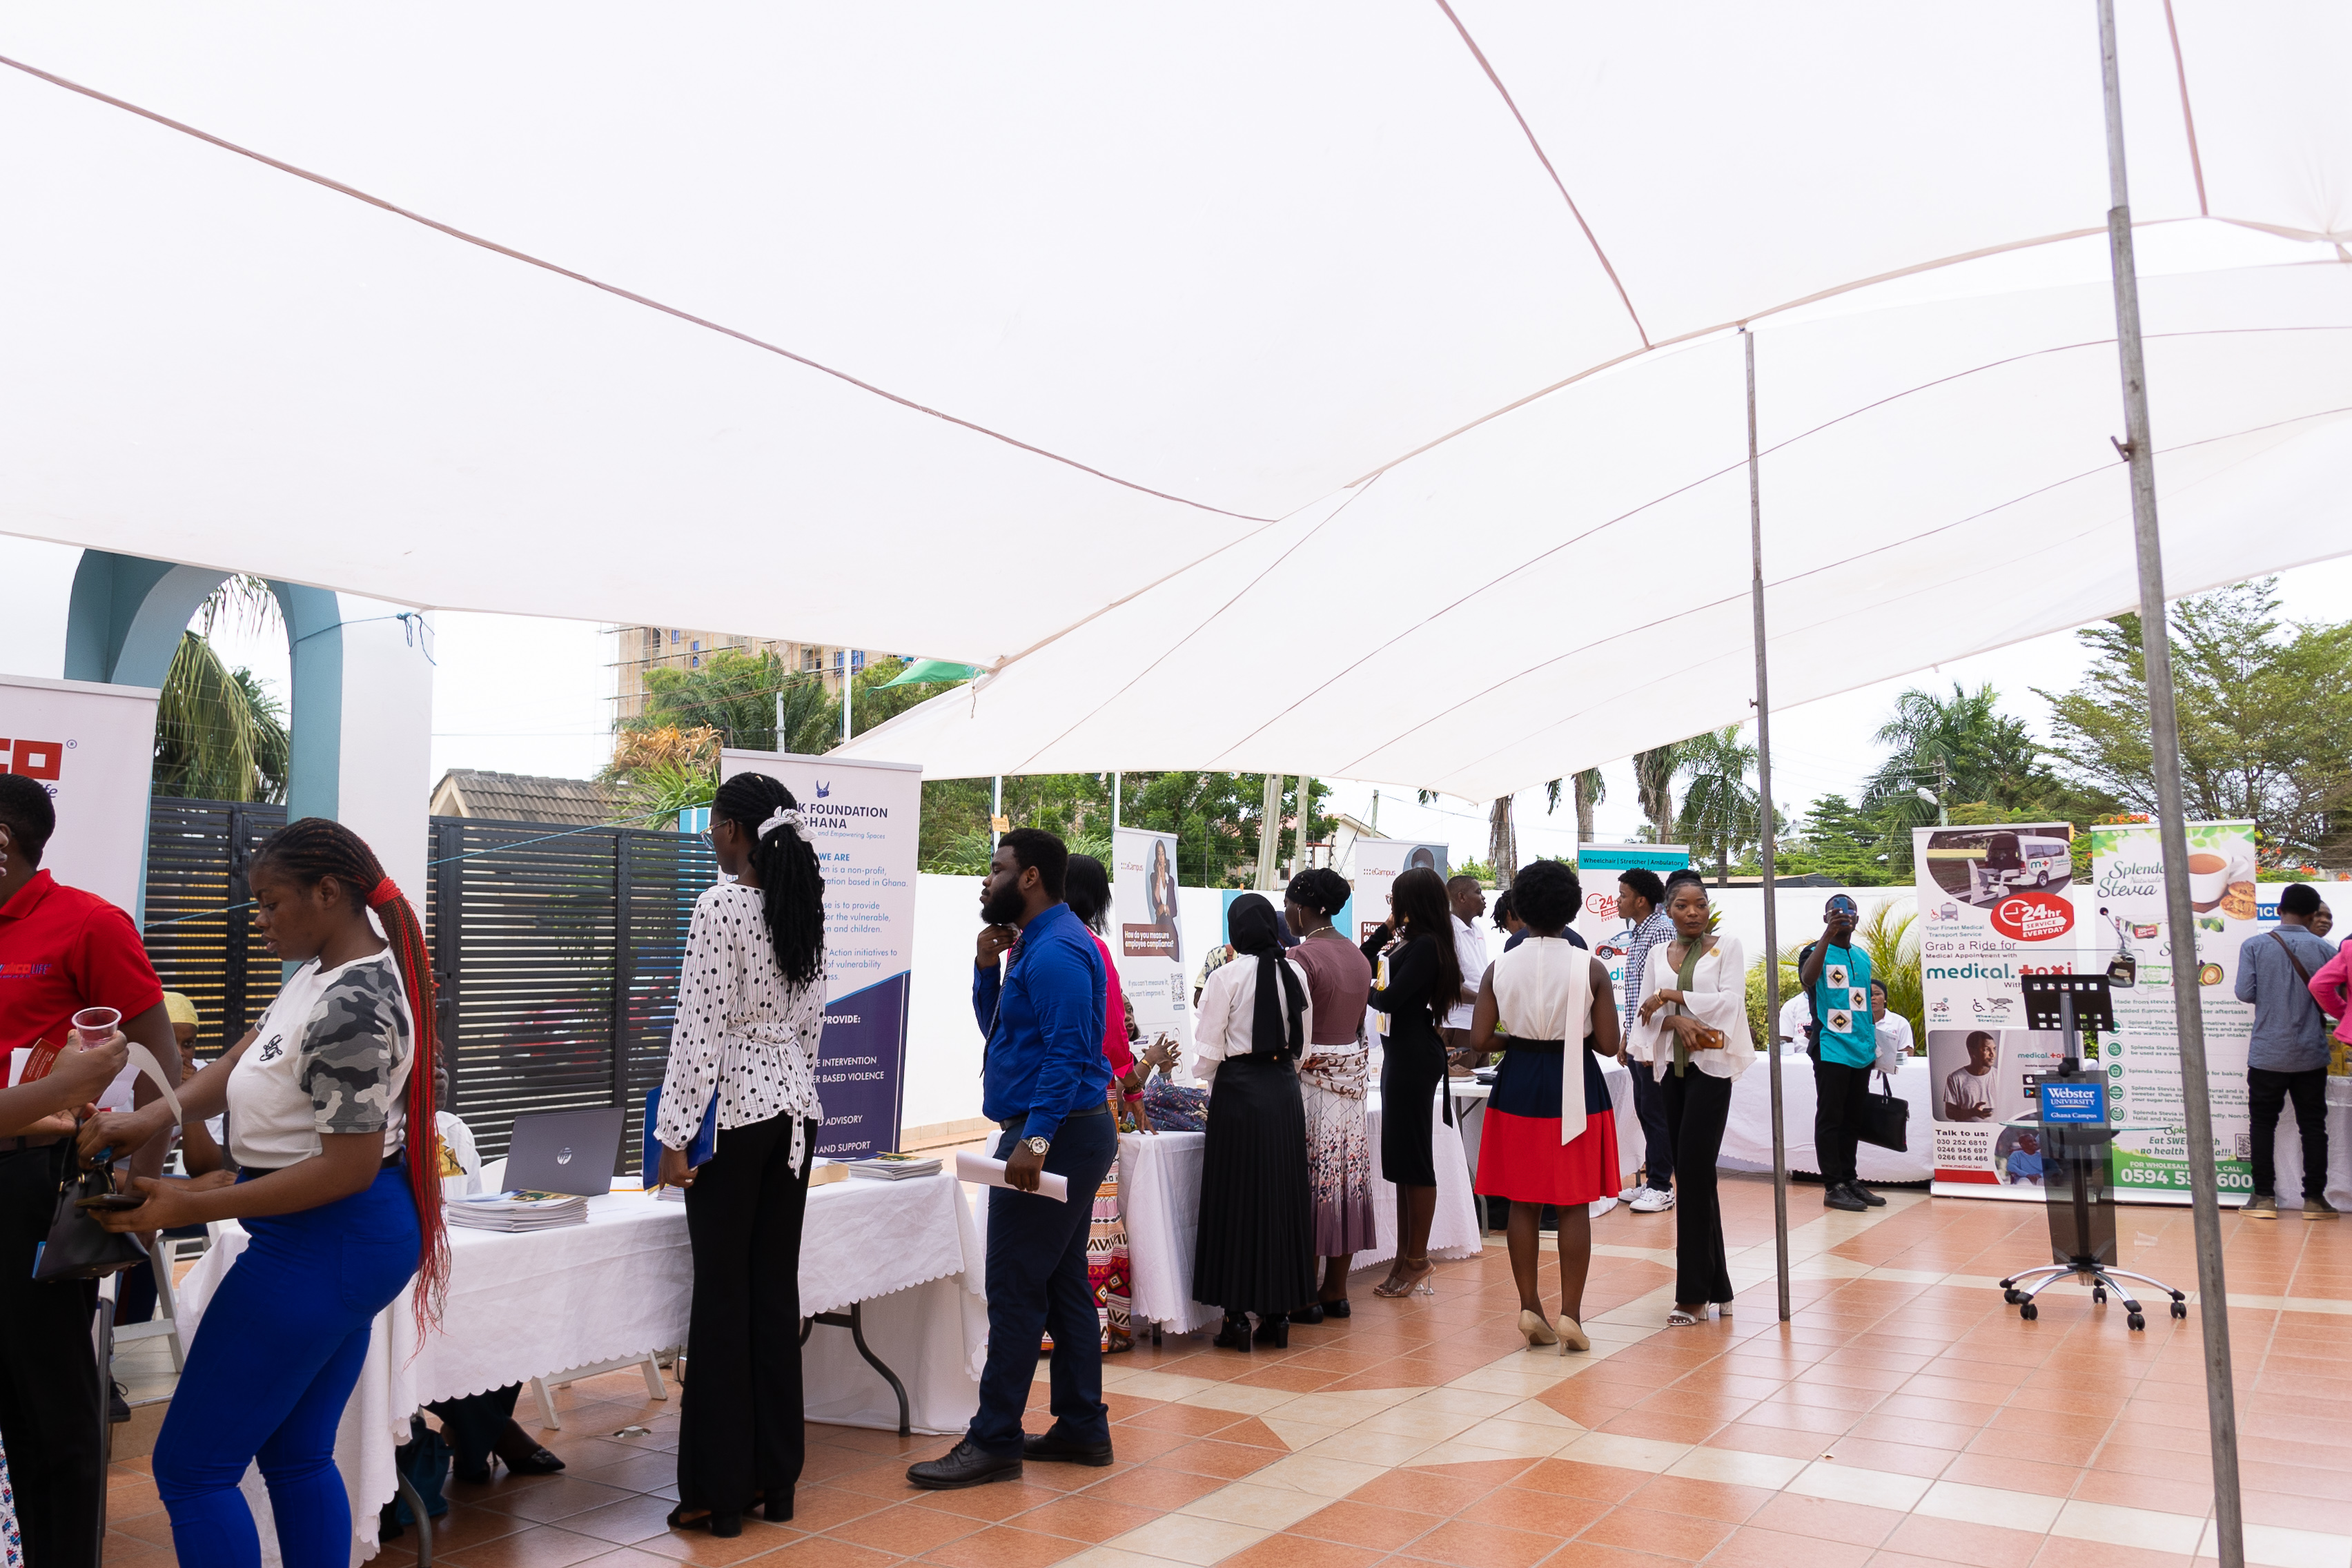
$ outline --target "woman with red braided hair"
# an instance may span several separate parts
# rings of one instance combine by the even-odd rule
[[[185,1179],[137,1179],[145,1205],[100,1215],[110,1229],[145,1231],[234,1217],[251,1238],[205,1311],[152,1461],[182,1568],[258,1568],[260,1542],[238,1482],[256,1458],[267,1482],[285,1568],[346,1568],[354,1539],[347,1496],[332,1454],[335,1431],[369,1348],[372,1321],[415,1277],[419,1329],[433,1316],[448,1266],[435,1147],[434,1073],[412,1068],[434,1056],[432,975],[415,913],[362,840],[335,822],[311,816],[291,824],[264,843],[248,871],[257,931],[277,956],[299,964],[255,1029],[180,1089],[184,1113],[199,1118],[228,1111],[231,1151],[241,1171]],[[170,1124],[167,1107],[99,1118],[81,1135],[85,1157],[106,1144],[131,1148]]]

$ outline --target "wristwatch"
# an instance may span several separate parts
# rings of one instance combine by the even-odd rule
[[[1041,1137],[1030,1137],[1024,1141],[1024,1146],[1034,1154],[1041,1158],[1046,1154],[1050,1146],[1047,1139]]]

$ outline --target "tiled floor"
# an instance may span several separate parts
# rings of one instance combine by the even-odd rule
[[[1727,1181],[1727,1229],[1741,1298],[1734,1319],[1664,1331],[1673,1218],[1617,1212],[1601,1220],[1587,1307],[1594,1352],[1569,1358],[1523,1350],[1500,1240],[1482,1258],[1442,1267],[1434,1298],[1381,1302],[1360,1276],[1350,1321],[1294,1331],[1287,1352],[1219,1352],[1196,1337],[1112,1359],[1105,1375],[1119,1464],[1108,1470],[1033,1465],[1023,1482],[938,1495],[907,1488],[902,1468],[947,1441],[814,1426],[793,1526],[751,1522],[736,1542],[667,1531],[677,1405],[647,1402],[635,1373],[578,1384],[551,1446],[571,1463],[564,1477],[453,1487],[456,1504],[436,1531],[435,1561],[453,1568],[665,1568],[671,1563],[877,1568],[908,1560],[956,1568],[1166,1568],[1169,1563],[1353,1568],[1384,1560],[1486,1568],[1561,1564],[1821,1568],[1937,1563],[1998,1568],[2184,1564],[2213,1551],[2199,1318],[2177,1323],[2155,1306],[2144,1335],[2079,1291],[2048,1293],[2039,1322],[2022,1324],[1989,1282],[2047,1254],[2039,1207],[1894,1194],[1891,1207],[1866,1216],[1823,1213],[1816,1189],[1791,1188],[1794,1321],[1776,1321],[1769,1182]],[[2250,1561],[2286,1568],[2352,1568],[2352,1226],[2306,1226],[2292,1215],[2270,1224],[2224,1217]],[[116,1467],[108,1568],[164,1568],[170,1537],[142,1460]],[[2120,1221],[2126,1263],[2194,1291],[2190,1226],[2186,1210],[2130,1208]],[[405,1563],[414,1542],[390,1544],[380,1563]]]

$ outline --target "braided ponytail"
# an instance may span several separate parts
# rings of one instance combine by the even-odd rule
[[[414,1026],[414,1048],[405,1089],[405,1165],[420,1223],[421,1240],[414,1308],[419,1338],[438,1321],[449,1268],[448,1242],[443,1217],[437,1131],[437,1021],[430,957],[415,908],[388,877],[367,843],[341,824],[322,817],[306,817],[289,824],[263,843],[254,860],[304,888],[333,877],[351,899],[377,912],[404,984]]]
[[[754,841],[751,858],[763,894],[763,908],[779,967],[788,982],[803,987],[814,983],[820,969],[824,942],[824,880],[814,849],[801,829],[788,822],[766,826],[779,811],[798,813],[798,802],[785,784],[766,774],[747,772],[730,778],[716,790],[712,808],[713,819],[736,823]]]

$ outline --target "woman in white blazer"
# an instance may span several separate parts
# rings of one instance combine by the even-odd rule
[[[1675,1303],[1668,1325],[1689,1326],[1705,1321],[1711,1303],[1728,1315],[1733,1297],[1723,1241],[1716,1164],[1730,1106],[1732,1082],[1757,1055],[1746,1016],[1746,962],[1738,939],[1711,931],[1708,895],[1696,874],[1680,874],[1667,885],[1666,913],[1675,928],[1675,940],[1651,949],[1633,1040],[1647,1049],[1649,1069],[1662,1089],[1677,1174]]]

